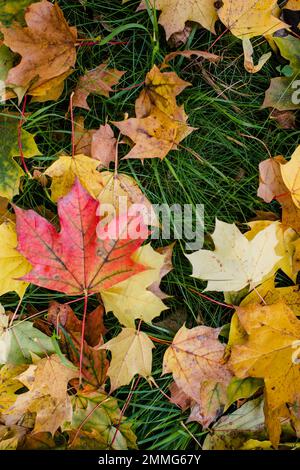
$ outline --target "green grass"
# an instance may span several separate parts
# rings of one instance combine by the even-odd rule
[[[226,34],[209,50],[215,38],[205,31],[195,28],[186,48],[208,50],[223,57],[217,66],[206,61],[175,59],[171,65],[181,78],[192,83],[179,98],[189,116],[189,123],[197,129],[183,143],[184,148],[171,152],[164,161],[121,161],[119,171],[133,176],[152,203],[205,204],[205,229],[208,234],[213,230],[216,217],[224,221],[237,223],[239,227],[255,215],[255,210],[272,210],[279,213],[277,202],[266,206],[256,196],[258,181],[258,163],[268,157],[267,147],[271,155],[291,155],[297,143],[297,131],[284,131],[278,128],[275,121],[269,119],[269,111],[260,109],[270,78],[277,75],[276,68],[278,64],[274,58],[258,74],[250,75],[244,70],[241,42],[230,34]],[[134,114],[134,103],[141,89],[146,74],[154,63],[159,64],[170,49],[166,43],[164,33],[153,12],[135,12],[138,1],[131,1],[122,6],[120,0],[71,1],[59,0],[59,4],[70,24],[77,26],[80,37],[106,37],[118,28],[114,41],[127,41],[126,45],[103,45],[79,48],[76,72],[68,79],[63,96],[56,102],[28,104],[27,111],[31,113],[24,128],[35,134],[42,155],[29,162],[30,169],[48,167],[58,154],[71,154],[71,127],[69,117],[66,118],[70,94],[74,88],[79,75],[105,61],[118,69],[127,71],[117,88],[122,89],[142,84],[138,87],[113,93],[110,98],[89,97],[90,113],[76,108],[75,115],[85,115],[87,128],[94,128],[107,121],[122,120],[124,113]],[[140,380],[132,395],[126,414],[133,423],[141,449],[197,449],[205,434],[197,423],[185,424],[189,413],[182,413],[164,397],[160,390]],[[183,244],[177,243],[175,248],[174,269],[163,281],[162,287],[172,298],[166,302],[171,309],[163,317],[179,312],[186,314],[189,324],[195,326],[200,318],[208,325],[215,327],[230,322],[231,311],[210,303],[189,290],[203,290],[204,284],[190,277],[191,268],[183,253]],[[54,212],[56,208],[38,182],[24,178],[22,193],[13,200],[20,206],[36,209],[40,205]],[[19,312],[38,311],[46,309],[50,300],[66,301],[66,296],[30,285]],[[157,345],[154,354],[154,377],[160,389],[167,394],[170,376],[161,377],[162,359],[166,346]],[[156,325],[144,329],[165,340],[172,340],[172,333]],[[13,310],[19,301],[15,295],[5,295],[2,300],[7,309]],[[120,328],[113,316],[108,314],[106,323],[112,335]],[[131,387],[124,387],[116,393],[122,407],[128,396]],[[256,57],[268,49],[267,44],[258,39],[254,43]],[[6,107],[13,111],[19,110],[15,102],[10,102]],[[83,304],[78,302],[75,309],[79,316],[82,312]],[[92,298],[89,302],[89,308],[97,306]],[[127,148],[121,146],[122,157]],[[200,155],[202,162],[195,157],[194,153]],[[130,23],[141,26],[125,27]],[[215,295],[221,301],[223,296]],[[215,84],[208,83],[207,77]],[[218,32],[223,31],[218,24]]]

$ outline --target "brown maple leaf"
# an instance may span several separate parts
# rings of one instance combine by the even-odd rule
[[[9,71],[6,82],[7,86],[11,87],[15,86],[27,89],[29,85],[33,83],[35,88],[54,78],[68,72],[75,65],[76,57],[76,50],[75,46],[77,38],[77,28],[69,26],[59,6],[44,0],[29,6],[24,17],[28,27],[22,27],[16,23],[7,28],[1,26],[1,31],[4,36],[4,44],[8,46],[11,50],[21,55],[21,62]]]
[[[103,96],[108,97],[110,92],[113,91],[112,86],[117,84],[125,72],[114,69],[108,68],[107,63],[103,63],[94,69],[87,72],[84,76],[80,77],[79,81],[75,90],[73,101],[74,106],[83,108],[89,110],[90,108],[87,102],[87,99],[90,94],[102,95]]]

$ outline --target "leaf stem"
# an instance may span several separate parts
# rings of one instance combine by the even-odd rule
[[[75,131],[74,120],[73,103],[74,92],[72,92],[70,98],[70,115],[71,119],[72,137],[72,158],[74,158],[76,145],[75,142]]]
[[[84,300],[84,309],[82,323],[81,339],[80,348],[80,355],[79,374],[79,386],[82,387],[82,375],[83,357],[84,347],[85,327],[86,320],[88,301],[88,293],[89,292],[85,291]]]
[[[197,291],[197,290],[190,288],[189,289],[190,291],[198,295],[211,302],[212,303],[228,308],[230,308],[234,309],[235,307],[234,305],[221,302],[217,301],[206,295]]]

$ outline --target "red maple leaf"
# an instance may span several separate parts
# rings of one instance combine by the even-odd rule
[[[32,264],[33,268],[30,273],[26,275],[22,279],[42,287],[72,295],[76,295],[96,293],[128,278],[146,269],[143,265],[137,263],[130,258],[148,236],[148,229],[143,223],[142,216],[129,217],[122,215],[114,219],[104,227],[99,227],[100,218],[97,214],[99,209],[99,202],[91,197],[80,184],[77,180],[69,194],[58,201],[58,212],[61,228],[60,232],[48,221],[32,210],[25,210],[15,207],[17,232],[18,236],[18,250]],[[138,236],[132,236],[132,227],[137,228]],[[116,227],[119,231],[114,233]]]

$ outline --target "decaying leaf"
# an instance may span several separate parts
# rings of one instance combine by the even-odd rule
[[[33,270],[21,279],[46,288],[74,295],[79,295],[87,292],[96,293],[128,278],[133,275],[144,270],[143,266],[133,261],[132,256],[148,235],[148,231],[139,216],[128,219],[127,215],[113,219],[110,223],[103,227],[97,227],[101,219],[97,215],[100,203],[94,199],[83,189],[77,179],[70,193],[58,201],[58,210],[61,226],[60,233],[45,219],[32,210],[26,211],[16,207],[18,242],[18,250],[32,264]],[[130,227],[136,227],[137,233],[135,237],[130,238]]]
[[[10,409],[6,417],[6,425],[16,424],[23,415],[28,412],[36,413],[34,433],[43,432],[49,432],[53,434],[66,421],[71,421],[72,417],[72,407],[70,399],[67,393],[68,382],[73,378],[79,376],[77,371],[70,363],[70,368],[63,364],[57,355],[53,355],[39,361],[36,365],[31,365],[25,372],[18,376],[18,380],[27,387],[29,391],[18,396],[14,404]]]
[[[129,384],[135,375],[138,374],[151,382],[152,362],[152,350],[155,346],[146,334],[133,328],[124,328],[119,335],[102,345],[99,349],[107,349],[111,351],[112,355],[112,359],[107,373],[110,378],[111,384],[111,392],[124,385]]]
[[[105,62],[94,69],[89,71],[82,77],[80,77],[78,84],[76,88],[73,100],[73,105],[77,107],[83,108],[89,110],[90,108],[87,102],[87,97],[91,94],[101,95],[107,97],[112,90],[112,86],[118,84],[120,78],[124,75],[125,71],[119,71],[114,69],[110,69]]]
[[[50,80],[56,78],[69,71],[75,65],[76,57],[76,51],[75,46],[77,38],[77,31],[75,27],[69,27],[60,8],[57,4],[53,4],[45,0],[29,6],[24,17],[28,26],[24,28],[16,23],[7,28],[1,26],[1,31],[4,37],[4,44],[22,57],[20,63],[9,71],[6,82],[7,86],[15,90],[17,86],[23,88],[23,96],[30,85],[34,84],[35,89]]]
[[[163,374],[172,372],[174,380],[178,388],[182,391],[199,405],[197,409],[197,420],[204,426],[209,426],[222,412],[227,399],[226,390],[232,376],[226,365],[222,362],[225,346],[217,340],[221,329],[210,328],[205,326],[199,326],[189,330],[184,325],[175,336],[172,344],[165,353],[163,363]],[[190,419],[195,419],[193,415]]]
[[[263,402],[261,398],[257,398],[246,403],[229,415],[220,418],[220,419],[212,428],[212,433],[207,435],[203,445],[203,450],[237,450],[242,446],[244,442],[253,437],[264,439],[267,437],[265,429],[264,421]]]
[[[278,244],[277,231],[277,223],[275,222],[259,232],[250,242],[238,229],[234,224],[229,224],[222,222],[217,219],[214,233],[212,235],[215,246],[215,251],[205,250],[200,250],[190,255],[186,255],[193,265],[193,276],[208,281],[205,291],[222,291],[227,292],[240,290],[247,286],[251,289],[259,284],[267,277],[272,275],[274,268],[280,259],[275,250]]]
[[[161,111],[169,116],[173,116],[176,115],[178,108],[176,101],[176,97],[187,87],[192,85],[190,83],[183,80],[174,72],[161,72],[158,67],[154,65],[151,70],[147,74],[145,80],[145,87],[140,94],[135,104],[136,118],[143,118],[149,116],[157,108]]]
[[[162,159],[167,155],[170,150],[178,148],[178,144],[194,130],[187,125],[187,116],[184,111],[184,106],[177,106],[176,97],[190,84],[182,80],[173,72],[161,72],[155,65],[147,75],[145,82],[146,86],[136,101],[135,109],[136,111],[136,118],[130,118],[120,122],[113,123],[117,128],[135,144],[131,150],[124,158],[137,158],[141,159],[150,158],[158,158]]]
[[[265,64],[270,58],[272,54],[271,52],[262,55],[259,59],[257,65],[254,65],[253,58],[253,47],[251,43],[250,39],[246,38],[243,39],[244,62],[244,66],[246,70],[250,73],[256,73],[260,71]]]

